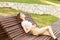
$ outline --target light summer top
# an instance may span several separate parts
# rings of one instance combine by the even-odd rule
[[[32,27],[32,23],[27,20],[25,20],[21,22],[22,27],[27,27],[25,28],[30,29]],[[32,34],[32,32],[27,32],[30,34]]]
[[[22,21],[21,25],[23,26],[21,27],[26,27],[28,29],[32,27],[32,23],[27,20],[23,21]]]

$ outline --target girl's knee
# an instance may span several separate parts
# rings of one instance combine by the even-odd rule
[[[50,27],[52,26],[47,26],[48,29],[52,28]]]
[[[49,28],[51,28],[51,26],[46,26]]]

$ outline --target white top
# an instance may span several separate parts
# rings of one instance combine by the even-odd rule
[[[21,27],[26,27],[28,29],[32,27],[32,23],[27,20],[23,20],[25,21],[22,21],[21,25],[23,26]]]

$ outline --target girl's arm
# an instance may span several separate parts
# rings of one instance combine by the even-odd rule
[[[27,33],[32,29],[30,28],[23,27],[24,31]]]

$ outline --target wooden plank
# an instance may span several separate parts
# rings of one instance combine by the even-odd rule
[[[0,21],[2,21],[6,20],[6,21],[11,19],[15,19],[16,17],[16,16],[4,17],[5,16],[1,17],[0,15]]]
[[[15,26],[7,28],[4,29],[8,32],[9,31],[11,31],[15,29],[19,28],[18,25],[15,25]]]
[[[17,40],[26,34],[27,33],[22,32],[22,33],[11,39],[13,40]]]
[[[6,28],[19,24],[17,23],[13,23],[15,24],[6,25],[2,24],[4,25],[0,25],[5,27],[2,28]]]
[[[10,19],[2,21],[0,22],[4,23],[2,24],[10,22],[16,21],[18,20],[14,19],[8,20]]]
[[[7,34],[3,28],[1,26],[0,28],[0,40],[8,40],[9,39],[10,40]],[[2,33],[3,32],[5,33]]]
[[[17,23],[17,21],[13,21],[14,22],[5,23],[4,25],[2,22],[0,23],[4,26],[12,24]]]

